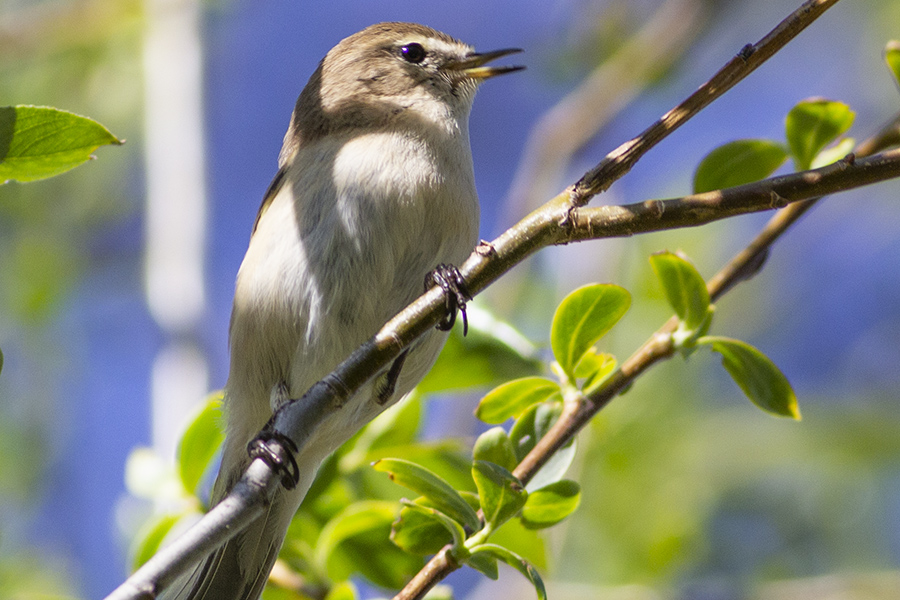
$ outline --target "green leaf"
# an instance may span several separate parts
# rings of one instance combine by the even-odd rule
[[[547,538],[540,530],[525,529],[520,519],[512,519],[498,530],[492,533],[490,537],[490,542],[509,549],[515,552],[540,569],[547,568],[547,559],[548,551],[546,546]]]
[[[144,447],[137,447],[130,452],[126,460],[125,475],[126,489],[133,495],[137,497],[156,501],[161,500],[165,502],[175,498],[183,499],[185,494],[183,487],[170,461],[164,459],[152,449]]]
[[[372,455],[368,460],[366,467],[370,467],[373,462],[387,457],[402,459],[416,464],[435,473],[439,473],[441,478],[461,494],[463,489],[474,492],[475,488],[471,478],[471,459],[467,452],[465,445],[461,439],[444,439],[431,442],[422,442],[400,446],[385,448],[381,451]]]
[[[481,522],[476,513],[460,494],[443,479],[425,468],[408,461],[399,459],[388,458],[373,462],[373,468],[378,471],[388,473],[392,481],[417,493],[429,499],[438,510],[458,521],[473,531],[481,529]]]
[[[324,600],[356,600],[357,596],[357,590],[351,581],[342,581],[342,582],[335,584],[329,591]]]
[[[358,572],[378,586],[390,588],[401,588],[422,566],[422,558],[407,553],[392,543],[389,538],[396,511],[396,502],[365,501],[352,504],[326,523],[322,530],[316,543],[315,561],[331,580],[340,581]]]
[[[816,156],[811,165],[813,169],[826,166],[844,158],[854,150],[856,143],[854,138],[844,138],[837,144],[825,149]]]
[[[421,394],[494,386],[502,382],[540,372],[542,365],[536,346],[510,324],[498,318],[490,312],[479,306],[477,300],[467,305],[469,328],[468,336],[462,337],[461,328],[453,328],[437,361],[416,389]]]
[[[700,327],[707,318],[709,312],[710,298],[704,279],[690,262],[683,257],[667,251],[652,254],[650,258],[651,265],[664,289],[667,299],[686,329],[694,330]]]
[[[509,432],[509,436],[515,452],[517,463],[521,461],[533,448],[542,435],[543,431],[537,431],[537,423],[555,422],[562,410],[560,403],[543,403],[532,406],[516,420]],[[541,413],[539,418],[537,412]]]
[[[815,98],[800,102],[787,114],[785,127],[787,139],[797,170],[808,170],[819,152],[849,129],[855,119],[855,113],[844,103]]]
[[[516,421],[511,430],[509,436],[519,463],[527,455],[558,419],[562,409],[561,403],[543,403],[532,406]],[[577,445],[574,439],[569,444],[556,451],[533,477],[526,487],[529,492],[541,488],[562,478],[574,459]]]
[[[405,506],[401,511],[398,519],[394,522],[391,532],[391,540],[406,552],[422,555],[435,554],[448,543],[452,543],[453,538],[444,525],[436,519],[429,516],[424,513]]]
[[[497,580],[499,577],[497,559],[488,553],[484,552],[472,554],[464,561],[464,563],[480,572],[492,580]]]
[[[576,510],[580,502],[580,485],[572,480],[561,480],[531,492],[522,510],[522,522],[525,527],[532,529],[538,529],[551,526],[563,520]]]
[[[896,40],[891,40],[886,44],[885,51],[885,60],[894,77],[896,83],[900,84],[900,41]]]
[[[436,585],[427,592],[423,598],[423,600],[454,600],[453,588],[451,586],[442,584],[443,585]]]
[[[581,379],[588,379],[596,376],[598,371],[602,371],[611,372],[614,368],[616,361],[615,357],[608,353],[603,353],[597,352],[594,348],[590,348],[585,354],[576,366],[575,373],[576,378]]]
[[[630,306],[631,298],[627,290],[613,284],[593,284],[579,288],[568,295],[557,308],[551,327],[551,345],[555,358],[571,381],[575,381],[575,367],[590,348],[617,323]]]
[[[509,418],[520,416],[526,409],[534,404],[547,401],[556,396],[561,399],[560,385],[556,382],[542,377],[528,377],[507,382],[499,386],[484,396],[479,403],[475,411],[475,416],[484,422],[491,424],[497,424],[505,422]]]
[[[0,349],[0,373],[2,373],[3,366],[4,362],[4,357],[2,351],[2,349]]]
[[[384,412],[367,425],[365,432],[367,450],[412,443],[417,440],[422,417],[422,402],[420,398],[410,397],[396,404]]]
[[[484,432],[477,438],[473,448],[473,459],[491,462],[511,471],[516,467],[517,463],[514,449],[511,441],[505,430],[501,427],[494,427]]]
[[[330,552],[344,541],[360,534],[382,526],[386,523],[391,524],[395,520],[396,504],[388,501],[363,501],[350,504],[334,518],[330,520],[322,530],[316,543],[317,562],[324,565]]]
[[[482,544],[473,549],[472,556],[485,554],[494,558],[502,561],[516,569],[528,579],[534,587],[539,600],[547,600],[546,589],[540,576],[535,568],[521,557],[510,550],[494,544]]]
[[[788,380],[775,364],[757,349],[742,341],[716,336],[708,336],[698,339],[698,344],[707,344],[715,351],[721,354],[723,365],[735,381],[753,403],[763,410],[775,415],[793,418],[797,420],[801,418],[795,394]]]
[[[614,355],[607,353],[598,353],[593,349],[589,349],[576,368],[575,374],[578,379],[584,378],[583,389],[584,395],[589,395],[599,387],[614,372],[618,365]]]
[[[204,474],[222,443],[224,439],[224,433],[221,426],[221,408],[224,392],[220,391],[212,394],[208,397],[206,402],[191,422],[180,441],[178,451],[178,475],[186,490],[195,494]]]
[[[119,145],[123,143],[101,125],[91,119],[53,108],[20,105],[0,107],[0,182],[15,180],[26,182],[52,177],[78,166],[91,158],[91,153],[103,145]]]
[[[436,509],[428,506],[420,499],[415,502],[402,501],[404,506],[401,510],[399,518],[392,524],[391,539],[394,543],[408,552],[424,555],[436,553],[448,543],[453,543],[455,547],[461,547],[465,540],[466,535],[461,525],[455,520],[445,515]]]
[[[737,186],[761,180],[769,176],[784,163],[788,155],[784,146],[773,141],[762,139],[744,139],[727,143],[713,150],[702,159],[695,172],[693,186],[695,194]]]
[[[136,536],[136,544],[133,553],[132,570],[136,570],[154,556],[159,549],[168,534],[181,519],[183,515],[165,514],[150,521],[143,526],[141,530]]]
[[[485,521],[495,530],[517,513],[525,503],[528,495],[520,481],[504,468],[490,462],[476,460],[473,464],[472,473],[478,492]]]

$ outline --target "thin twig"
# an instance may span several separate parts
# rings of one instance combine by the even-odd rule
[[[667,200],[652,200],[628,205],[578,208],[573,210],[566,224],[571,226],[571,232],[557,243],[630,235],[660,228],[672,229],[687,226],[693,226],[739,215],[792,205],[791,213],[800,211],[798,202],[848,190],[900,175],[900,151],[893,150],[868,158],[859,158],[854,154],[823,168],[771,178],[740,186]]]
[[[635,138],[621,145],[584,176],[572,187],[573,205],[582,206],[595,195],[603,191],[629,171],[644,154],[765,62],[839,0],[808,0],[756,44],[748,44],[731,60],[695,92]]]
[[[702,32],[708,6],[703,0],[665,0],[653,14],[616,52],[587,75],[581,83],[542,115],[530,132],[504,204],[504,213],[512,218],[532,210],[542,203],[564,184],[565,170],[571,159],[596,133],[650,84],[654,76],[679,59],[697,35]]]

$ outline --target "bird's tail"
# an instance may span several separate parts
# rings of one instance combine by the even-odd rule
[[[315,477],[319,460],[298,462],[300,474],[297,486],[289,491],[281,489],[273,499],[266,513],[210,555],[189,572],[177,580],[158,597],[162,600],[256,600],[261,594],[283,542],[288,527],[293,516]],[[242,473],[246,462],[244,457],[230,462],[228,448],[214,489],[212,505],[222,499]],[[226,468],[226,464],[240,465],[234,468]],[[246,453],[242,449],[242,456],[246,457]]]

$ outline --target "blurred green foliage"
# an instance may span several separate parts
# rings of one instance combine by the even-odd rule
[[[35,499],[44,489],[47,475],[55,464],[67,425],[56,418],[68,391],[61,387],[60,374],[80,368],[81,356],[68,353],[80,340],[59,338],[79,334],[60,322],[64,307],[91,268],[122,259],[98,242],[104,233],[133,214],[139,203],[127,174],[135,172],[138,156],[133,152],[105,152],[103,158],[63,176],[29,184],[9,183],[0,187],[0,343],[6,359],[0,384],[0,598],[68,598],[76,596],[80,574],[60,556],[61,548],[29,549],[22,537],[38,506]],[[5,25],[0,33],[0,105],[35,104],[60,107],[91,116],[132,141],[131,151],[140,145],[140,3],[136,1],[81,0],[74,2],[13,2],[0,7],[0,17]],[[135,266],[139,247],[136,242],[131,250]],[[28,461],[20,458],[27,447]]]

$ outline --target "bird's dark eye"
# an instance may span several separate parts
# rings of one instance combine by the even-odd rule
[[[418,43],[410,43],[401,47],[400,52],[403,59],[410,63],[415,64],[421,63],[425,58],[427,53],[423,46]]]

